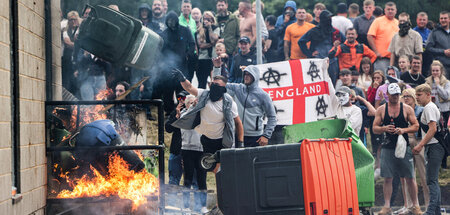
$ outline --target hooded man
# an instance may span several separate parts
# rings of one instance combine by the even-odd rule
[[[259,87],[260,73],[259,69],[253,65],[247,66],[244,71],[244,83],[228,83],[226,86],[227,91],[234,99],[237,104],[239,115],[243,122],[244,132],[244,146],[249,147],[264,146],[268,144],[268,141],[271,137],[277,122],[275,109],[269,95]],[[214,68],[213,72],[213,76],[220,75],[220,68]],[[264,129],[263,120],[264,115],[268,119],[266,127]]]
[[[162,36],[165,42],[162,51],[162,58],[165,62],[161,62],[160,67],[161,74],[158,75],[159,80],[156,80],[158,92],[155,88],[155,95],[159,95],[163,94],[164,104],[166,113],[170,113],[174,109],[173,94],[173,90],[182,91],[178,84],[172,86],[171,76],[170,78],[171,71],[174,67],[180,70],[185,74],[188,74],[188,63],[187,61],[188,57],[194,55],[195,43],[190,30],[186,27],[180,26],[177,14],[171,10],[166,17],[166,21],[167,29],[163,31]]]
[[[324,10],[320,15],[320,24],[310,30],[297,41],[301,50],[308,58],[324,58],[328,57],[328,53],[336,42],[339,46],[339,44],[344,42],[346,39],[344,35],[336,29],[332,27],[332,14],[329,10]],[[333,83],[335,85],[338,75],[339,67],[336,58],[331,58],[329,67],[328,72]],[[307,46],[307,42],[311,42],[309,48]]]
[[[227,80],[224,76],[214,76],[210,89],[199,89],[195,87],[186,79],[181,71],[177,70],[172,71],[173,78],[180,82],[184,90],[197,97],[198,98],[198,102],[196,106],[172,124],[175,127],[183,129],[194,129],[202,135],[200,140],[202,144],[204,153],[213,153],[224,148],[230,148],[234,146],[242,148],[244,139],[242,123],[238,114],[237,106],[232,97],[227,92],[226,86]]]
[[[256,63],[256,56],[255,49],[251,47],[251,41],[249,37],[244,36],[239,39],[238,48],[239,46],[239,51],[233,58],[232,64],[229,76],[229,82],[232,83],[242,83],[243,81],[243,71],[246,66],[251,65],[255,65]]]
[[[286,29],[288,26],[296,22],[297,20],[295,15],[297,10],[295,1],[287,1],[284,7],[283,14],[279,16],[278,17],[276,22],[275,27],[277,33],[278,41],[279,41],[277,45],[277,51],[280,56],[284,56],[284,41]]]
[[[156,33],[160,35],[163,32],[158,24],[153,22],[152,17],[152,11],[150,7],[147,3],[142,3],[139,8],[139,20],[142,22],[143,26],[144,26],[152,30]]]

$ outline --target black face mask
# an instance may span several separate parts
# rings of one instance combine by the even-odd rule
[[[407,35],[409,30],[410,30],[411,26],[409,22],[405,22],[407,23],[403,23],[399,24],[399,36],[403,37]]]
[[[210,96],[211,101],[215,102],[219,100],[219,99],[223,97],[223,96],[226,91],[226,87],[222,86],[217,85],[219,84],[213,83],[210,87],[210,93],[209,98]]]

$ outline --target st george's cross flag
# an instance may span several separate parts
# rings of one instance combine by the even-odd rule
[[[335,116],[337,111],[337,106],[330,95],[334,96],[335,91],[332,83],[327,71],[328,65],[327,59],[304,59],[300,60],[294,60],[265,64],[256,65],[260,71],[260,78],[259,85],[263,90],[267,92],[273,101],[277,115],[277,125],[288,125],[297,124],[314,121]]]

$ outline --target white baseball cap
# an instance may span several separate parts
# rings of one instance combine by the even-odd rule
[[[389,84],[388,88],[388,92],[390,95],[401,94],[401,90],[398,84],[396,83],[392,83],[390,84]]]

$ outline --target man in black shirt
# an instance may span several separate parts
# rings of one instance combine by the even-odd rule
[[[420,57],[416,55],[411,59],[411,70],[402,74],[400,78],[401,78],[401,80],[408,84],[413,88],[424,83],[425,83],[425,78],[421,73],[422,65],[422,61]]]
[[[414,179],[415,178],[413,162],[413,157],[411,149],[408,145],[408,133],[414,133],[418,131],[419,127],[414,111],[411,107],[400,102],[399,99],[401,93],[401,89],[397,83],[391,83],[388,87],[388,102],[377,109],[373,125],[373,132],[376,134],[384,134],[385,136],[382,146],[380,159],[381,175],[384,179],[383,190],[385,203],[379,214],[383,215],[392,213],[390,202],[392,191],[392,185],[393,177],[398,174],[399,178],[404,178],[406,181],[408,192],[414,206],[408,210],[413,214],[422,214],[419,205],[417,195],[417,185]],[[406,142],[406,150],[402,156],[397,154],[396,149],[398,142],[399,135],[402,135]]]

